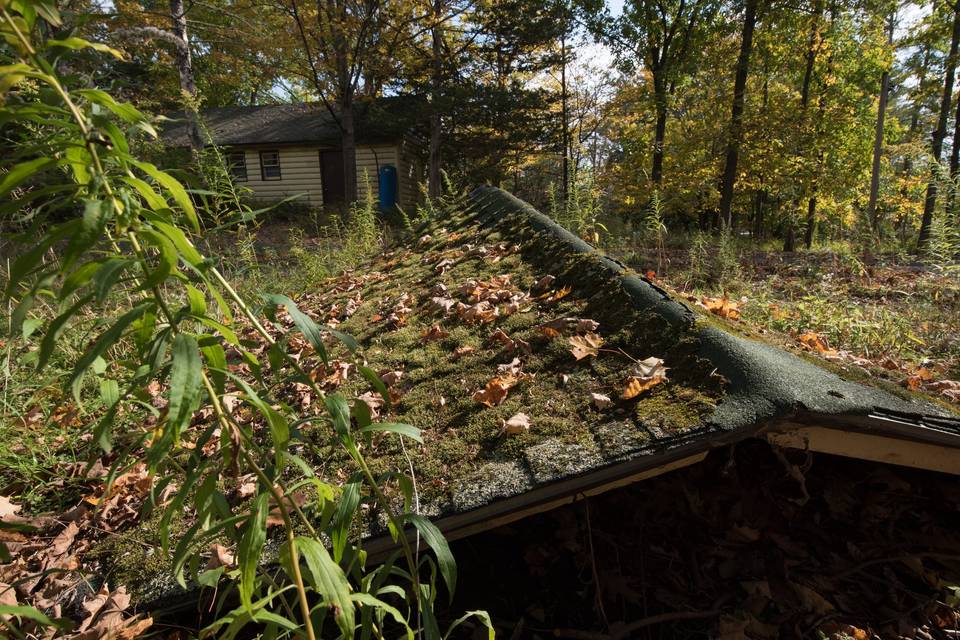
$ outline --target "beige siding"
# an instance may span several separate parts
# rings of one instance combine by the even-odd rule
[[[245,149],[248,180],[243,185],[253,190],[255,199],[267,201],[278,200],[297,194],[305,194],[298,200],[311,206],[322,206],[322,192],[321,173],[319,161],[319,147],[282,147],[274,149]],[[263,181],[261,175],[260,150],[279,150],[281,179]]]
[[[274,201],[296,194],[304,194],[298,201],[317,207],[322,206],[322,174],[320,164],[320,152],[324,147],[280,147],[276,148],[262,147],[244,149],[248,180],[241,185],[252,189],[255,200]],[[365,174],[375,202],[379,200],[379,168],[390,163],[398,168],[398,198],[405,207],[416,190],[415,184],[411,190],[405,163],[409,163],[396,145],[377,145],[357,148],[357,173],[359,196],[363,196],[365,189]],[[264,181],[261,176],[260,155],[261,151],[279,151],[281,179]]]

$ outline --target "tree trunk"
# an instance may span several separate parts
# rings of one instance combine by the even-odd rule
[[[944,88],[941,100],[937,125],[933,133],[931,141],[931,154],[935,163],[931,170],[924,203],[924,208],[917,248],[919,253],[925,253],[929,243],[930,233],[937,196],[937,169],[941,158],[943,142],[946,135],[946,127],[949,114],[957,63],[958,45],[960,45],[960,0],[954,4],[954,17],[950,51],[945,63],[945,71]]]
[[[173,33],[178,42],[175,48],[175,57],[179,78],[180,88],[184,98],[186,116],[188,127],[188,135],[192,151],[197,151],[203,148],[204,144],[200,131],[197,99],[197,91],[192,66],[192,60],[187,29],[187,25],[183,0],[170,0],[170,11]]]
[[[880,221],[877,212],[877,202],[879,191],[880,167],[883,142],[885,113],[887,105],[890,73],[888,67],[882,72],[875,133],[869,200],[867,210],[867,216],[874,233],[880,234]],[[887,45],[892,47],[895,21],[895,8],[889,17]]]
[[[824,2],[820,0],[815,4],[815,12],[812,21],[808,48],[805,57],[805,67],[803,80],[801,86],[800,113],[800,137],[806,131],[807,123],[807,112],[814,69],[821,42],[820,32],[822,16],[824,8]],[[797,194],[794,198],[790,216],[787,221],[787,227],[784,237],[784,252],[795,252],[796,232],[795,216],[799,214],[801,195]],[[797,156],[802,156],[804,152],[800,141],[797,151]],[[808,200],[808,218],[810,212]]]
[[[743,125],[743,115],[746,83],[749,69],[749,61],[752,50],[753,34],[757,19],[758,0],[746,0],[740,51],[736,65],[734,93],[731,116],[731,120],[721,192],[719,216],[728,226],[732,223],[732,204]]]
[[[949,164],[949,173],[952,185],[949,191],[946,210],[952,216],[955,212],[955,205],[958,186],[957,179],[958,171],[960,171],[960,98],[958,98],[953,131],[952,146]]]
[[[814,234],[816,227],[817,187],[816,182],[812,187],[812,193],[808,200],[807,218],[804,241],[807,249],[811,249]]]
[[[570,138],[569,125],[568,102],[568,97],[566,73],[567,67],[566,38],[565,33],[561,38],[561,118],[563,154],[562,159],[562,191],[564,206],[568,200],[570,186],[569,174]]]
[[[434,11],[432,33],[432,65],[429,158],[428,192],[430,198],[438,198],[442,191],[441,178],[441,111],[442,75],[442,40],[443,36],[441,22],[442,0],[435,0],[433,7]]]
[[[354,203],[358,197],[358,180],[356,164],[356,146],[352,92],[347,92],[341,96],[340,105],[341,141],[344,170],[344,194],[348,203]],[[365,176],[369,180],[376,180],[377,176]]]
[[[656,114],[655,137],[652,162],[651,178],[656,188],[662,183],[663,169],[665,135],[667,116],[667,92],[666,81],[655,79],[655,108]]]

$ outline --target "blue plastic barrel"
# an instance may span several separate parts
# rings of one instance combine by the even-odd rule
[[[381,210],[388,210],[394,208],[397,203],[398,181],[397,170],[395,166],[391,165],[382,165],[379,170],[379,205]]]

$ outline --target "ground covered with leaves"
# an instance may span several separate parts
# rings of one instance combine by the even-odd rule
[[[454,543],[464,579],[459,601],[490,610],[501,637],[606,640],[613,638],[721,638],[725,640],[791,638],[869,639],[878,638],[957,638],[960,625],[960,486],[952,476],[819,454],[780,450],[758,441],[749,441],[713,452],[701,463]]]
[[[960,403],[960,269],[955,265],[938,266],[915,263],[891,255],[865,256],[850,252],[811,251],[803,253],[740,251],[722,246],[706,257],[691,249],[658,251],[622,247],[616,251],[633,267],[647,273],[680,298],[763,333],[766,339],[791,350],[806,352],[879,380],[890,381],[913,390],[920,390],[947,402]]]

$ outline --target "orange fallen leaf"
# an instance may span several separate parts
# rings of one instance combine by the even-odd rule
[[[739,304],[730,300],[726,292],[720,298],[710,297],[702,297],[701,302],[702,306],[712,313],[721,317],[733,320],[739,320],[740,316]]]
[[[497,376],[493,378],[487,383],[483,389],[475,392],[472,397],[475,401],[488,407],[498,406],[505,400],[510,389],[514,387],[522,378],[509,372],[508,374]]]
[[[567,341],[571,346],[570,352],[578,361],[589,356],[597,356],[600,348],[603,343],[603,338],[598,334],[591,332],[584,335],[570,336]]]
[[[633,399],[645,391],[667,380],[666,374],[667,368],[663,366],[663,359],[651,357],[635,364],[627,381],[621,396],[624,400]]]
[[[811,331],[807,331],[798,336],[798,339],[802,345],[809,349],[825,356],[833,356],[837,355],[837,351],[830,348],[829,344],[826,337]]]

